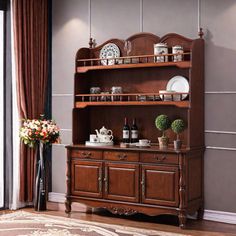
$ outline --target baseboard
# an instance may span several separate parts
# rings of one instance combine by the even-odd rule
[[[48,201],[52,202],[63,203],[64,203],[66,199],[66,195],[62,193],[49,192],[48,199]]]
[[[232,224],[236,224],[236,213],[233,213],[221,211],[208,210],[204,210],[204,220],[206,220],[220,222]],[[66,199],[66,195],[62,193],[49,192],[49,201],[54,202],[60,203],[64,203]],[[196,217],[188,217],[193,219]]]
[[[226,212],[222,211],[206,210],[204,212],[204,220],[214,221],[226,223],[232,224],[236,224],[236,213]]]

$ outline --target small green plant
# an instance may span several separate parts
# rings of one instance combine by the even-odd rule
[[[185,124],[183,120],[181,119],[177,119],[173,121],[171,125],[171,130],[172,128],[173,132],[177,134],[177,140],[179,140],[179,134],[184,131],[185,127]]]
[[[165,137],[165,131],[170,128],[171,122],[167,115],[162,115],[164,114],[157,116],[155,120],[155,122],[156,128],[160,130],[161,132],[162,130],[162,137]]]

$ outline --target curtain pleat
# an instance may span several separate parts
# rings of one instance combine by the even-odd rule
[[[44,114],[44,108],[46,96],[46,86],[48,78],[48,0],[13,0],[13,24],[15,45],[16,70],[18,106],[21,119],[27,118],[30,119],[36,119],[40,118],[40,114]],[[33,191],[35,172],[35,157],[34,150],[29,148],[22,144],[21,143],[20,150],[20,200],[26,202],[32,202],[34,190]]]

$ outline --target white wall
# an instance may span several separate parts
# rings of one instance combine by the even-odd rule
[[[235,169],[236,163],[236,143],[235,139],[236,131],[236,81],[235,77],[236,73],[236,27],[234,27],[236,20],[236,1],[232,0],[223,1],[219,0],[202,0],[202,26],[205,32],[206,49],[205,54],[205,88],[206,92],[205,99],[205,126],[206,132],[205,136],[207,149],[205,155],[205,205],[206,209],[232,212],[236,212],[236,190],[235,185],[236,173]],[[78,48],[88,46],[89,35],[88,30],[88,0],[53,0],[53,36],[52,40],[53,50],[53,62],[52,67],[53,71],[53,116],[58,122],[62,129],[62,138],[63,144],[71,143],[73,92],[74,60]],[[151,32],[160,36],[170,32],[175,32],[191,38],[197,38],[197,0],[143,0],[143,31]],[[133,34],[139,32],[140,25],[139,14],[139,0],[92,0],[92,35],[98,44],[115,37],[124,39]],[[66,152],[64,146],[53,146],[53,192],[65,193]],[[231,93],[223,93],[230,90]]]
[[[4,145],[3,140],[3,134],[4,130],[3,123],[4,122],[3,115],[4,115],[3,110],[3,96],[4,92],[3,87],[3,54],[4,56],[3,45],[4,41],[3,34],[3,11],[0,11],[0,208],[3,207],[4,201],[4,167],[4,162],[3,149]]]

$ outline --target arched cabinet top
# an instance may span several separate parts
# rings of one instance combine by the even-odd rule
[[[123,39],[112,38],[99,45],[95,47],[81,48],[77,51],[75,60],[76,58],[75,66],[78,67],[82,64],[77,60],[88,59],[98,59],[100,56],[100,52],[103,47],[108,43],[112,43],[116,44],[119,48],[120,52],[120,56],[123,57],[128,56],[124,48],[126,41],[130,41],[131,45],[131,50],[129,56],[151,55],[154,54],[154,44],[161,43],[166,43],[169,49],[169,53],[172,53],[170,48],[176,45],[179,45],[183,47],[184,52],[189,52],[191,53],[196,43],[197,45],[199,41],[205,41],[201,38],[195,39],[191,39],[175,33],[171,33],[167,34],[162,37],[160,37],[151,33],[137,33],[123,40]],[[91,44],[92,38],[90,42]]]

